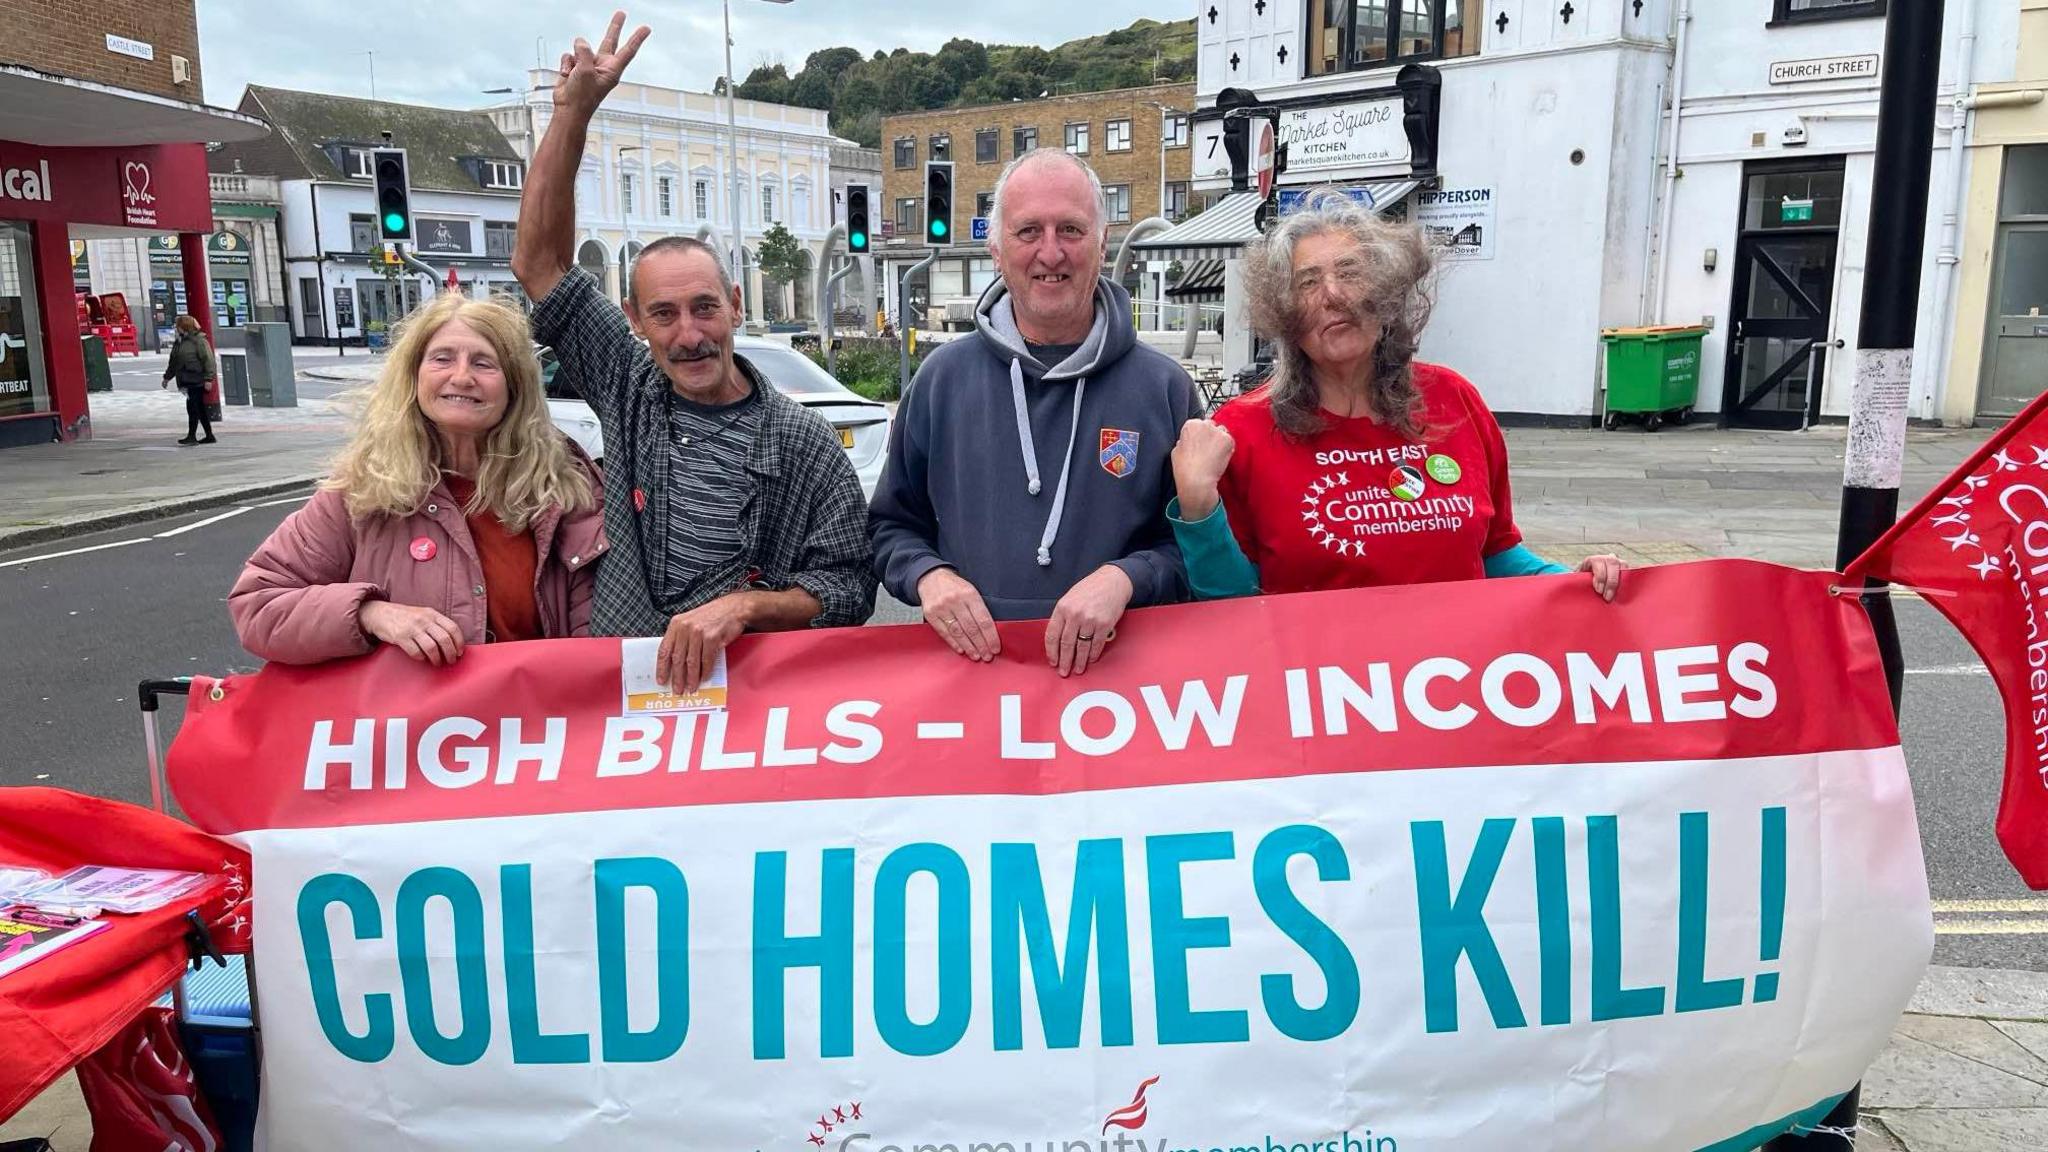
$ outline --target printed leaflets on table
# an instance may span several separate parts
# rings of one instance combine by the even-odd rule
[[[0,977],[110,927],[109,921],[58,915],[20,906],[9,906],[0,911]]]
[[[726,710],[728,700],[726,655],[723,651],[718,654],[709,673],[694,693],[674,692],[657,680],[656,663],[661,637],[623,639],[621,645],[622,715],[654,715]]]
[[[39,905],[61,905],[69,907],[96,907],[115,912],[137,914],[160,908],[202,886],[209,879],[205,874],[193,872],[84,865],[28,894],[26,900]]]
[[[23,866],[0,865],[0,906],[21,900],[28,893],[48,884],[52,878],[48,873],[40,869]]]

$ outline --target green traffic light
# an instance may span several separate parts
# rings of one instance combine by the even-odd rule
[[[944,220],[933,220],[931,223],[931,231],[933,235],[943,237],[947,232],[947,226]]]
[[[849,238],[851,246],[856,248],[865,247],[867,240],[866,234],[859,232],[855,232]]]
[[[396,213],[387,213],[384,218],[384,227],[387,232],[403,232],[405,225],[405,219],[403,215]]]

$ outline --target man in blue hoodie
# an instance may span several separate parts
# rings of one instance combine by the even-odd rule
[[[1108,244],[1101,184],[1087,164],[1060,150],[1039,149],[1010,162],[996,185],[989,246],[1000,277],[976,304],[976,335],[939,346],[926,357],[898,411],[886,466],[868,516],[877,574],[894,597],[922,607],[926,621],[959,654],[987,662],[1000,651],[993,620],[1047,618],[1046,659],[1065,677],[1100,659],[1125,609],[1187,599],[1186,573],[1164,511],[1173,487],[1169,456],[1183,423],[1203,411],[1192,381],[1173,359],[1138,343],[1125,290],[1100,275]]]

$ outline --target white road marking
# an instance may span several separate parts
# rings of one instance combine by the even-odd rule
[[[6,567],[14,567],[132,545],[150,542],[149,537],[124,540],[20,559],[6,561],[0,565]]]
[[[1946,675],[1989,676],[1989,669],[1979,661],[1971,663],[1948,665],[1924,668],[1909,668],[1904,671],[1908,675]]]
[[[251,511],[254,506],[240,506],[199,521],[156,534],[155,539],[166,539],[217,523]]]

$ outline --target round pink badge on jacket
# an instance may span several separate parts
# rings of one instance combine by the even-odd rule
[[[414,539],[410,546],[410,554],[416,561],[427,561],[433,559],[437,552],[437,545],[430,539],[423,536]]]

